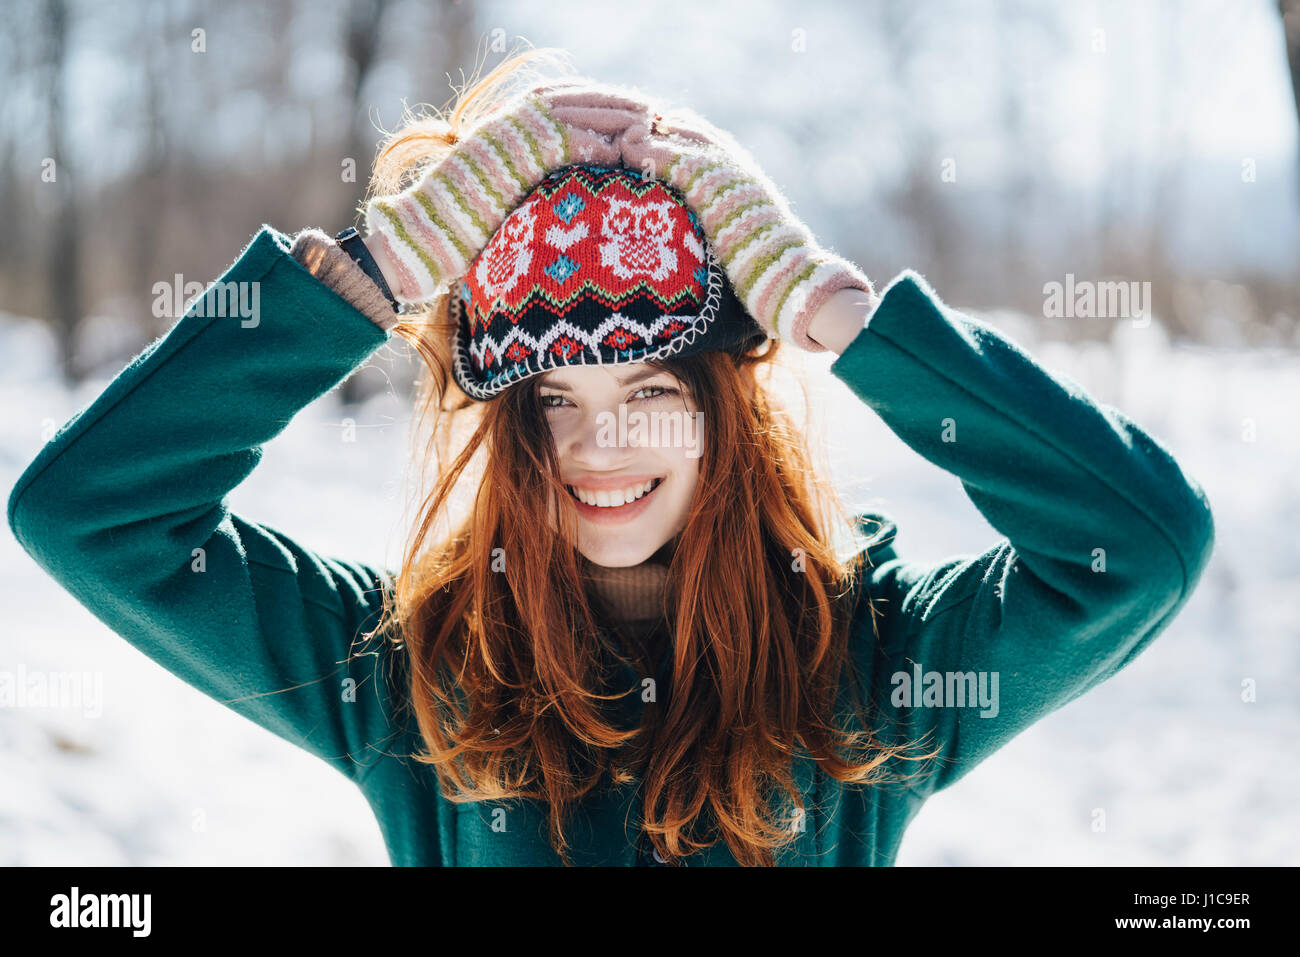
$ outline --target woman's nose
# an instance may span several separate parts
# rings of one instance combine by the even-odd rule
[[[586,417],[568,436],[566,451],[570,459],[595,469],[610,470],[631,461],[636,453],[635,443],[629,438],[627,427],[621,427],[617,409],[602,411]]]

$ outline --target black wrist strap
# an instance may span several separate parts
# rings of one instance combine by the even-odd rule
[[[377,263],[363,241],[361,236],[355,227],[348,227],[337,234],[334,239],[340,246],[376,284],[397,313],[403,308],[393,295]]]

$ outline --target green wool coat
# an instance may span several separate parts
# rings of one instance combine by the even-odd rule
[[[393,865],[558,865],[547,839],[543,809],[529,802],[455,804],[441,797],[433,770],[407,758],[422,746],[403,701],[405,664],[381,642],[359,655],[353,639],[375,625],[391,570],[315,553],[283,532],[230,511],[226,496],[258,465],[263,449],[305,405],[338,385],[391,337],[293,259],[286,235],[264,225],[220,281],[261,284],[259,322],[217,315],[213,289],[127,366],[90,405],[72,417],[30,463],[9,496],[7,519],[23,549],[95,615],[141,651],[204,693],[329,763],[357,784],[374,809]],[[1115,409],[1095,402],[1074,383],[1051,374],[991,326],[946,307],[918,274],[906,270],[886,288],[878,310],[830,369],[913,450],[958,478],[979,512],[1004,536],[981,554],[923,564],[895,553],[895,523],[878,511],[862,516],[871,566],[861,578],[850,652],[878,700],[890,701],[901,673],[998,675],[998,711],[909,692],[883,710],[891,735],[941,746],[943,759],[906,785],[842,786],[803,755],[794,762],[804,810],[780,865],[891,865],[906,827],[929,795],[952,784],[1023,729],[1118,672],[1164,630],[1187,601],[1210,556],[1215,534],[1207,497],[1162,445]],[[630,865],[640,863],[638,782],[588,800],[567,827],[575,865]],[[686,864],[736,864],[722,841]],[[205,551],[206,571],[192,570],[197,547]]]

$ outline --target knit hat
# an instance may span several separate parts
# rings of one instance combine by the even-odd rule
[[[694,213],[673,188],[624,167],[569,166],[551,172],[502,223],[452,292],[451,305],[456,324],[453,352],[454,375],[461,389],[472,399],[487,400],[519,381],[562,366],[627,364],[709,350],[748,350],[769,338],[736,297]]]

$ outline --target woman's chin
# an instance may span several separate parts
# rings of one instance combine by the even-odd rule
[[[655,554],[659,546],[654,542],[645,542],[643,546],[625,541],[617,542],[594,542],[584,535],[578,549],[586,559],[596,565],[610,568],[631,567],[641,564]]]

